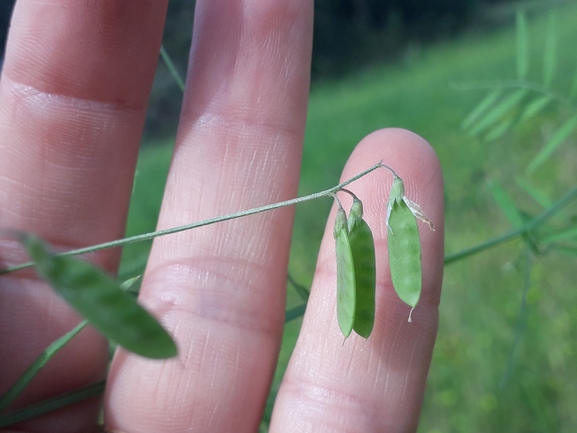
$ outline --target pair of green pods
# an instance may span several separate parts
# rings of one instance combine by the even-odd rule
[[[354,201],[348,218],[340,203],[337,212],[334,230],[334,235],[336,243],[337,271],[337,317],[339,326],[346,339],[353,330],[359,335],[365,338],[369,337],[373,328],[375,317],[375,298],[376,276],[375,251],[372,233],[368,225],[362,218],[362,203],[357,197],[353,197]]]
[[[376,273],[374,241],[370,228],[362,218],[362,202],[349,191],[343,190],[353,195],[353,204],[348,218],[339,201],[334,230],[336,245],[337,269],[337,317],[339,326],[346,339],[353,330],[362,337],[368,338],[373,330],[375,315],[375,299]],[[420,237],[417,219],[421,219],[434,231],[432,223],[417,204],[404,196],[404,183],[391,169],[394,177],[387,208],[386,224],[388,232],[388,245],[389,265],[392,284],[399,298],[412,308],[408,320],[411,321],[411,314],[419,301],[422,289],[422,274]]]

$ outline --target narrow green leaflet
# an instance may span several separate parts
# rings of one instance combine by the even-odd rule
[[[486,113],[484,117],[480,118],[478,122],[470,129],[469,133],[474,136],[478,135],[497,123],[501,119],[511,110],[518,105],[519,102],[527,95],[528,91],[525,89],[519,89],[501,100]]]
[[[343,208],[339,205],[337,211],[334,229],[334,235],[336,243],[337,273],[337,317],[339,326],[345,338],[349,336],[353,328],[355,318],[356,300],[355,277],[355,272],[347,224],[346,214]]]
[[[519,228],[524,225],[524,221],[519,212],[514,202],[510,196],[509,196],[498,182],[494,180],[489,180],[488,185],[489,189],[494,199],[500,208],[503,213],[507,218],[514,228]]]
[[[526,170],[528,174],[534,173],[541,165],[548,161],[557,148],[565,141],[577,126],[577,116],[574,116],[561,126],[530,163]]]
[[[119,283],[101,269],[87,262],[69,257],[60,257],[53,254],[41,239],[33,235],[26,234],[21,236],[21,240],[35,264],[38,274],[50,284],[54,290],[101,332],[125,349],[145,357],[154,358],[169,358],[177,355],[176,345],[170,336],[154,318],[136,302],[135,297],[123,291]]]
[[[557,58],[556,60],[557,48],[557,23],[555,11],[551,11],[549,16],[548,25],[545,41],[544,57],[543,61],[544,61],[543,69],[544,73],[544,85],[547,87],[551,86],[556,70]]]
[[[574,73],[573,82],[570,94],[572,98],[576,96],[577,96],[577,68]]]
[[[185,87],[184,81],[177,70],[170,56],[162,44],[160,51],[161,58],[162,58],[170,73],[177,84],[180,90],[184,93]]]
[[[301,304],[301,305],[294,307],[289,310],[288,309],[285,313],[285,323],[287,323],[293,320],[303,316],[306,310],[306,308],[307,304]]]
[[[517,78],[520,80],[524,80],[528,77],[529,63],[528,35],[526,17],[524,12],[518,9],[516,17],[516,26],[517,48]]]
[[[553,101],[553,97],[549,95],[545,95],[531,101],[531,102],[527,104],[523,112],[520,117],[520,122],[529,120],[533,117],[538,114],[549,105]]]
[[[473,109],[470,113],[464,120],[461,125],[462,128],[466,130],[470,128],[479,120],[481,116],[485,114],[492,105],[499,99],[503,92],[503,88],[497,88],[488,93]]]
[[[365,338],[369,337],[372,331],[375,319],[376,264],[375,263],[375,251],[373,235],[367,223],[362,218],[362,203],[358,198],[354,197],[354,201],[348,219],[350,245],[353,259],[356,293],[356,300],[355,315],[353,329],[356,333]]]
[[[521,177],[517,177],[516,182],[532,199],[544,209],[548,208],[553,204],[546,194],[531,185],[525,178]]]
[[[52,343],[49,347],[44,350],[17,380],[14,384],[0,399],[0,412],[7,408],[26,387],[30,382],[47,363],[57,353],[75,336],[89,323],[85,320],[78,325],[72,330]]]
[[[491,128],[484,136],[483,139],[488,142],[494,141],[499,138],[503,135],[510,129],[516,119],[512,115],[502,120],[496,125]]]
[[[95,397],[102,394],[106,383],[102,381],[97,383],[89,385],[85,387],[61,394],[32,404],[23,408],[8,412],[4,412],[0,414],[0,429],[12,425],[19,423],[62,408],[89,398]],[[12,429],[9,431],[17,431]]]
[[[540,241],[543,243],[549,243],[560,242],[575,239],[577,239],[577,224],[572,226],[563,228],[558,230],[556,230],[541,237]]]
[[[296,282],[294,278],[290,274],[287,274],[287,280],[294,288],[297,293],[305,303],[307,302],[310,295],[310,293],[309,289],[302,285]]]

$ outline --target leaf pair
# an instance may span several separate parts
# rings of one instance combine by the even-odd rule
[[[353,330],[359,335],[365,338],[369,337],[373,328],[375,317],[375,297],[376,275],[374,240],[370,228],[362,218],[362,202],[353,194],[353,203],[348,219],[342,206],[337,198],[338,206],[334,230],[334,235],[336,243],[337,271],[337,317],[339,326],[346,339]]]

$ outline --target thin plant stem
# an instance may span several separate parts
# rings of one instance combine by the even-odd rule
[[[51,359],[73,338],[88,324],[88,320],[84,320],[72,330],[65,335],[54,342],[37,357],[36,359],[20,377],[16,382],[4,395],[0,397],[0,412],[7,408],[21,393],[27,386],[30,382]]]
[[[445,256],[444,263],[446,265],[486,250],[500,244],[516,238],[522,236],[526,235],[552,217],[565,206],[577,197],[577,186],[571,189],[554,204],[535,218],[518,229],[479,244],[456,253]]]
[[[516,322],[514,337],[509,353],[505,369],[501,378],[499,385],[499,390],[502,391],[507,384],[513,372],[515,365],[515,354],[525,332],[527,321],[527,301],[528,293],[531,287],[532,265],[533,263],[531,251],[531,247],[528,243],[525,249],[523,269],[524,273],[524,281],[521,296],[521,304],[519,308],[517,323]]]
[[[160,51],[160,54],[162,59],[167,67],[170,73],[180,89],[184,94],[185,88],[184,80],[181,77],[176,68],[171,58],[166,50],[162,44]]]
[[[7,426],[12,425],[25,420],[39,416],[46,413],[51,412],[74,403],[93,397],[100,395],[104,390],[105,382],[103,381],[92,385],[47,399],[15,411],[0,414],[0,429]]]
[[[60,253],[55,256],[72,256],[90,253],[105,249],[118,247],[137,242],[150,240],[155,238],[226,221],[265,212],[284,207],[289,206],[324,197],[330,196],[344,187],[355,181],[380,168],[389,168],[380,161],[379,163],[349,179],[329,189],[305,196],[234,213],[224,215],[185,225],[133,236],[78,249]],[[5,274],[33,266],[34,262],[28,262],[23,264],[4,269],[0,269],[0,275]]]

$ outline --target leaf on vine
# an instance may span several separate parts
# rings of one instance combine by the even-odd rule
[[[118,282],[98,267],[85,261],[69,257],[58,256],[52,253],[46,243],[36,235],[24,234],[19,237],[34,262],[38,275],[48,282],[54,290],[103,334],[127,350],[148,358],[169,358],[177,355],[177,345],[155,318],[137,303],[135,297],[123,291]]]

